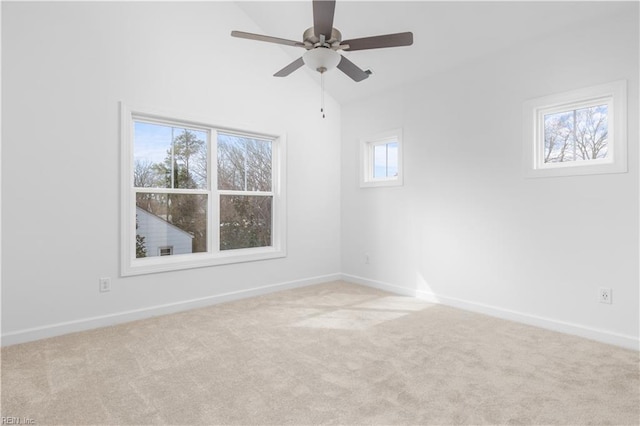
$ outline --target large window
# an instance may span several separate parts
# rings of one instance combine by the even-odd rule
[[[524,125],[525,171],[528,176],[534,177],[626,172],[626,82],[622,81],[544,97],[525,102],[523,119]]]
[[[282,136],[235,129],[227,129],[199,122],[138,110],[132,110],[123,105],[123,153],[122,274],[128,275],[281,257],[285,255],[284,195],[282,181],[284,174],[284,141]]]

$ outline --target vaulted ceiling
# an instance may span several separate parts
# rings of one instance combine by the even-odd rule
[[[563,2],[513,1],[509,2],[415,1],[338,1],[335,10],[334,27],[341,31],[344,39],[348,39],[399,32],[412,31],[414,35],[414,45],[406,47],[347,52],[346,56],[363,69],[371,69],[373,76],[357,84],[336,69],[326,74],[325,87],[328,93],[342,104],[399,85],[409,85],[419,80],[500,50],[510,48],[532,39],[547,36],[582,21],[592,21],[597,32],[597,20],[621,12],[622,2],[569,1]],[[237,4],[258,26],[264,34],[298,41],[302,40],[302,33],[312,25],[312,1],[241,1]],[[304,54],[304,49],[248,40],[235,40],[239,49],[245,43],[259,43],[262,49],[283,49],[293,60]],[[319,83],[320,75],[305,67],[284,78],[315,78]],[[256,63],[255,73],[273,73],[279,70],[262,67]]]

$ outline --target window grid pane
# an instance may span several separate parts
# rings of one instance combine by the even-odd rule
[[[374,179],[382,179],[392,177],[396,177],[398,174],[398,142],[390,142],[388,143],[384,143],[373,145],[372,153],[373,161],[372,163],[373,167],[372,174]]]
[[[266,192],[271,191],[272,183],[272,141],[230,134],[218,133],[218,157],[217,161],[218,167],[218,189],[223,190],[252,191],[261,191]]]
[[[272,245],[272,196],[234,195],[225,194],[220,196],[220,250],[227,250],[260,247],[267,247]]]
[[[136,258],[148,257],[161,255],[161,249],[172,247],[171,254],[187,254],[207,251],[207,224],[208,196],[204,194],[186,194],[137,192],[136,197]]]
[[[387,176],[387,144],[380,144],[378,145],[374,145],[373,154],[373,178],[383,178]]]
[[[608,152],[608,105],[602,104],[553,113],[544,115],[544,163],[553,163],[583,161],[588,161],[607,158]]]
[[[159,124],[142,121],[134,121],[134,187],[163,188],[207,189],[207,148],[208,132],[201,130]]]
[[[393,142],[388,144],[387,145],[387,177],[396,177],[398,174],[398,142]]]

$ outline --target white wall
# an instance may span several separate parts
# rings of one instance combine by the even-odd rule
[[[32,3],[2,2],[2,140],[3,144],[2,169],[2,330],[4,344],[156,313],[144,309],[161,306],[168,311],[178,302],[197,300],[204,303],[225,299],[209,297],[276,284],[299,285],[339,273],[340,107],[327,97],[329,114],[323,121],[318,112],[319,87],[302,71],[280,80],[271,75],[292,60],[279,46],[230,38],[231,29],[261,32],[235,4],[219,2],[168,3],[126,2],[56,2]],[[287,131],[288,157],[288,256],[282,259],[123,278],[119,278],[119,157],[119,101],[198,118],[223,126],[247,125],[252,129],[281,129]],[[112,292],[98,294],[98,277],[112,277]]]
[[[327,279],[342,271],[348,279],[424,296],[434,295],[443,302],[536,323],[625,344],[638,337],[638,4],[629,2],[630,11],[595,28],[587,24],[429,78],[424,82],[341,107],[327,97],[329,115],[323,121],[318,114],[318,86],[302,71],[280,80],[270,75],[292,60],[277,46],[229,38],[231,29],[261,32],[235,5],[221,2],[169,3],[5,3],[2,8],[2,344],[7,344],[262,291]],[[119,101],[204,118],[215,124],[286,129],[288,139],[288,258],[125,278],[119,278]],[[620,79],[629,81],[629,174],[524,180],[521,167],[521,106],[526,99]],[[357,138],[403,126],[405,147],[405,186],[398,188],[358,188]],[[613,287],[613,305],[596,303],[598,286]],[[575,219],[578,226],[568,229],[552,221],[556,210]],[[98,277],[112,277],[112,292],[99,294]],[[98,249],[87,250],[88,242],[99,241]],[[364,265],[364,253],[369,253],[372,264]]]
[[[638,347],[638,191],[638,3],[627,3],[628,13],[598,23],[586,22],[537,41],[475,61],[442,74],[425,77],[425,81],[342,106],[342,270],[351,280],[398,291],[433,298],[442,302],[632,347]],[[628,79],[629,173],[558,178],[524,179],[522,165],[522,104],[528,99],[622,79]],[[404,187],[387,188],[358,188],[358,138],[397,127],[404,128]],[[613,305],[598,304],[597,292],[600,286],[613,288]],[[364,263],[364,253],[370,254],[370,265]]]

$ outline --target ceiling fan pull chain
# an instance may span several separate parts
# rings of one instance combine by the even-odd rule
[[[323,119],[325,118],[324,107],[324,72],[321,72],[321,110]]]

